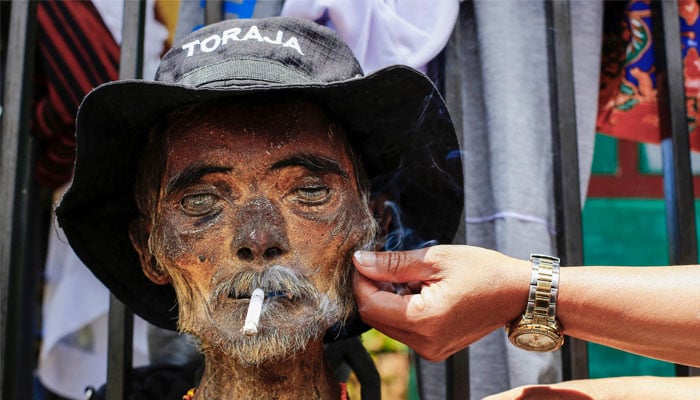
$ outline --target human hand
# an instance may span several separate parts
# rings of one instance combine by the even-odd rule
[[[565,381],[549,385],[526,385],[486,397],[484,400],[582,400],[654,399],[681,400],[696,398],[700,388],[700,377],[664,377],[642,376],[631,376],[629,377],[618,377]]]
[[[441,245],[418,250],[399,252],[356,252],[353,258],[356,269],[354,277],[354,291],[360,314],[365,322],[389,336],[406,344],[427,360],[437,361],[444,359],[513,319],[523,310],[527,300],[528,284],[530,277],[530,266],[528,261],[518,260],[494,251],[463,245]],[[387,290],[387,283],[403,285],[404,289],[398,293]]]
[[[594,398],[587,394],[578,390],[566,388],[557,388],[556,386],[538,385],[529,385],[516,388],[497,394],[491,395],[482,400],[591,400]]]

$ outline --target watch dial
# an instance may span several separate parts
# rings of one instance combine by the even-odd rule
[[[519,335],[516,339],[517,343],[522,347],[527,348],[538,351],[546,351],[555,348],[557,344],[552,338],[546,335],[535,333],[526,333]]]

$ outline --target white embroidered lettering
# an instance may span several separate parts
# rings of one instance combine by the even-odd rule
[[[211,52],[217,49],[221,43],[221,38],[217,35],[213,35],[201,41],[200,47],[201,51],[206,52]]]
[[[291,35],[285,42],[284,37],[285,32],[281,31],[277,31],[274,39],[267,36],[262,36],[257,26],[253,25],[242,38],[238,36],[242,33],[242,29],[238,27],[232,28],[221,32],[221,36],[214,34],[204,39],[191,41],[183,45],[182,49],[187,51],[187,57],[193,56],[197,50],[207,53],[212,52],[222,45],[232,44],[232,42],[254,40],[261,42],[265,42],[274,45],[286,47],[296,50],[302,57],[304,54],[296,37]]]
[[[288,41],[283,44],[284,47],[289,47],[295,49],[300,55],[304,55],[304,54],[301,50],[298,42],[296,38],[297,37],[292,36]]]
[[[268,37],[264,37],[263,39],[267,42],[273,44],[278,45],[282,44],[283,31],[277,31],[277,34],[275,39],[273,40]]]
[[[258,40],[258,41],[262,42],[263,40],[262,36],[261,36],[257,27],[258,26],[252,25],[249,30],[243,38],[242,40],[246,41],[252,39]]]
[[[187,50],[188,51],[187,56],[188,57],[192,56],[194,52],[195,46],[201,42],[198,40],[194,40],[196,41],[189,42],[183,45],[182,48],[183,50]]]
[[[241,29],[237,27],[234,28],[226,30],[222,33],[222,43],[223,45],[227,44],[228,40],[238,41],[242,40],[237,36],[241,33]]]

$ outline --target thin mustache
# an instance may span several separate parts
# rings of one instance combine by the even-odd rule
[[[219,298],[224,295],[228,297],[239,298],[250,298],[254,289],[260,288],[265,292],[266,297],[285,296],[289,298],[317,298],[320,294],[316,288],[309,279],[296,271],[288,267],[280,265],[274,265],[262,271],[245,270],[237,272],[236,274],[222,281],[215,286],[213,293],[213,298]]]

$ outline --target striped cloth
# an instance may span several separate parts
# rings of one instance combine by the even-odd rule
[[[35,77],[34,102],[34,116],[32,122],[32,130],[39,143],[39,152],[36,167],[36,176],[40,183],[52,189],[59,187],[70,180],[75,156],[75,115],[81,100],[95,86],[118,78],[119,48],[95,7],[90,1],[42,1],[38,6],[38,28],[37,37],[38,53]]]

